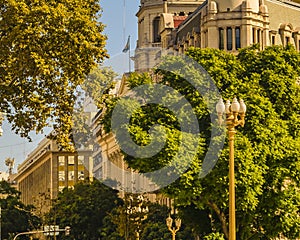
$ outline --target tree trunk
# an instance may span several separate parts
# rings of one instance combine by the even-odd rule
[[[225,215],[214,202],[209,201],[207,204],[210,206],[217,215],[221,223],[222,230],[224,234],[226,239],[229,239],[229,234],[227,226],[226,216]]]

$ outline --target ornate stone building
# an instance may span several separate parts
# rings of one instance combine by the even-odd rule
[[[155,64],[157,56],[160,51],[162,46],[169,45],[173,40],[171,35],[173,30],[175,29],[191,14],[205,1],[201,0],[174,0],[170,1],[158,0],[141,0],[139,9],[136,15],[138,19],[138,39],[134,58],[135,64],[135,69],[139,71],[143,71],[148,69]],[[164,21],[166,25],[162,25]]]
[[[199,39],[198,47],[218,48],[233,52],[241,48],[257,43],[259,43],[262,49],[268,46],[278,44],[285,45],[289,43],[293,45],[299,50],[300,44],[300,4],[290,1],[268,0],[249,0],[243,1],[239,0],[231,1],[219,0],[221,1],[207,1],[200,6],[193,14],[189,16],[186,20],[176,31],[175,49],[183,51],[190,46],[195,46],[194,39]],[[194,30],[193,21],[196,17],[199,27],[198,33]]]
[[[138,38],[135,56],[135,66],[136,70],[141,71],[153,66],[161,50],[170,49],[183,53],[188,48],[192,46],[203,48],[215,48],[235,52],[239,49],[253,44],[258,43],[262,49],[268,46],[278,44],[291,44],[300,51],[300,1],[278,0],[214,0],[198,1],[194,0],[186,1],[164,0],[149,1],[141,0],[140,8],[137,14],[138,20]]]

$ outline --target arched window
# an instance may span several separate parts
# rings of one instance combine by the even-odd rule
[[[285,45],[287,46],[290,42],[290,37],[286,36],[285,39]]]
[[[161,41],[159,30],[160,21],[160,17],[155,17],[153,21],[153,42],[156,43]]]
[[[290,42],[291,44],[292,36],[293,28],[292,24],[288,24],[284,23],[286,24],[281,24],[279,30],[280,35],[283,47],[284,46],[285,46],[289,44]]]
[[[275,35],[272,35],[271,38],[271,44],[274,45],[275,45],[275,38],[276,40]]]

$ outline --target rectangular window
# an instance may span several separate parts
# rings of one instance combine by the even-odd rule
[[[300,52],[300,39],[298,42],[298,49]]]
[[[221,28],[219,30],[219,49],[222,50],[224,49],[224,30],[225,29]]]
[[[68,180],[74,180],[74,175],[75,175],[74,171],[69,171],[68,174]]]
[[[94,155],[93,166],[95,167],[100,164],[102,163],[102,156],[101,152],[99,153],[95,156]]]
[[[85,176],[84,178],[84,171],[78,171],[78,180],[81,181],[79,180],[84,180]]]
[[[260,34],[261,32],[259,28],[257,31],[257,43],[260,43]]]
[[[68,164],[70,165],[74,165],[74,156],[68,156]]]
[[[275,36],[273,34],[271,37],[272,45],[275,45]]]
[[[156,17],[153,21],[153,42],[155,43],[160,42],[160,35],[159,31],[160,17]]]
[[[286,47],[290,42],[290,37],[286,37],[285,40],[286,38]]]
[[[256,32],[254,28],[252,28],[252,40],[253,44],[256,43],[255,38],[255,34]]]
[[[65,171],[59,171],[59,181],[65,181]]]
[[[98,170],[94,172],[94,177],[97,179],[102,179],[103,178],[102,169],[103,168],[99,168]]]
[[[230,27],[228,28],[227,29],[227,50],[230,50],[228,51],[232,50],[232,46],[233,48],[232,43],[232,28]]]
[[[236,49],[242,48],[241,47],[241,40],[240,31],[240,27],[236,27],[235,30],[235,38],[236,42],[235,40],[236,46],[235,45]]]
[[[65,156],[59,156],[58,158],[58,162],[59,166],[64,166],[65,164]]]
[[[84,157],[85,156],[82,155],[78,156],[78,165],[84,165]]]

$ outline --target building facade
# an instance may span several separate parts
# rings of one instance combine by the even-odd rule
[[[249,46],[257,43],[263,49],[268,46],[279,44],[285,45],[289,43],[299,50],[300,46],[300,1],[278,0],[140,0],[140,5],[136,14],[138,25],[138,37],[136,49],[133,58],[135,62],[135,71],[145,71],[150,69],[158,62],[160,57],[166,49],[170,49],[174,53],[182,53],[190,47],[211,48],[220,49],[235,53],[241,48]],[[97,143],[94,149],[94,163],[93,172],[97,179],[105,179],[114,176],[117,181],[130,184],[131,179],[130,177],[131,171],[124,162],[122,154],[113,133],[105,133],[98,123],[101,113],[94,118],[94,133]],[[127,93],[126,79],[128,74],[124,74],[119,88],[115,95],[122,96]],[[121,174],[117,171],[120,169],[127,169]]]
[[[112,183],[111,187],[118,189],[120,192],[120,196],[123,197],[125,192],[142,192],[138,189],[144,189],[144,185],[148,189],[143,192],[149,192],[149,188],[154,190],[156,186],[143,176],[138,176],[139,174],[128,166],[124,160],[124,158],[117,140],[115,134],[112,132],[107,133],[104,129],[100,122],[102,118],[102,111],[99,111],[94,117],[92,121],[92,126],[94,138],[93,155],[93,174],[95,178],[101,181],[109,181]],[[124,74],[119,86],[117,88],[112,94],[120,97],[126,95],[128,89],[126,85],[126,79],[128,78],[128,74]],[[156,196],[150,194],[146,197],[152,201],[156,201]]]
[[[196,46],[204,48],[216,48],[234,52],[241,48],[249,46],[253,44],[258,43],[262,49],[268,46],[281,44],[282,45],[292,44],[298,51],[300,46],[300,4],[290,1],[268,0],[224,1],[207,1],[204,3],[176,29],[176,34],[175,49],[183,51],[190,46]],[[194,18],[198,23],[195,29],[195,23]],[[200,39],[195,43],[194,39]]]
[[[137,71],[144,71],[155,65],[157,55],[160,51],[162,46],[162,42],[167,41],[167,40],[171,42],[170,36],[165,33],[169,33],[170,30],[175,29],[186,19],[188,15],[193,13],[197,8],[200,5],[205,1],[201,0],[178,0],[174,1],[152,0],[141,0],[140,3],[139,9],[136,15],[138,19],[138,37],[137,44],[134,57],[135,69]],[[165,27],[161,26],[164,17],[173,19],[167,23]],[[167,31],[163,33],[163,29]]]
[[[259,44],[261,49],[273,45],[284,45],[291,44],[298,50],[300,50],[300,1],[282,0],[232,0],[180,1],[168,0],[146,1],[141,0],[140,8],[137,14],[138,20],[138,37],[137,46],[135,54],[135,67],[137,71],[141,71],[146,70],[154,66],[161,51],[169,49],[182,53],[190,47],[211,48],[220,49],[236,53],[238,49],[249,46],[253,44]]]
[[[292,44],[296,49],[300,50],[300,1],[275,0],[181,0],[141,0],[137,14],[138,30],[138,38],[135,53],[133,57],[135,64],[135,71],[146,71],[153,67],[158,62],[160,57],[166,49],[170,49],[174,53],[184,53],[189,47],[210,48],[225,50],[233,53],[237,53],[238,49],[249,46],[253,44],[259,44],[261,50],[272,45],[283,45]],[[97,121],[102,117],[100,112],[94,120],[94,132],[97,144],[94,156],[95,161],[93,170],[96,177],[100,179],[105,179],[115,176],[115,180],[130,185],[132,171],[127,166],[123,160],[123,156],[113,133],[105,133]],[[116,95],[122,96],[127,93],[126,81],[127,75],[124,74],[120,88]],[[118,169],[125,169],[123,173],[119,174]],[[112,168],[113,164],[117,168]]]
[[[45,138],[39,144],[35,150],[31,152],[23,163],[19,165],[17,169],[18,173],[15,179],[17,183],[18,189],[21,193],[21,199],[23,203],[36,205],[40,203],[42,195],[47,200],[55,199],[60,191],[61,191],[66,187],[73,187],[78,182],[88,179],[92,180],[92,175],[90,170],[92,166],[91,150],[87,150],[75,152],[60,151],[55,141]],[[51,201],[46,201],[43,207],[43,211],[47,211]]]

